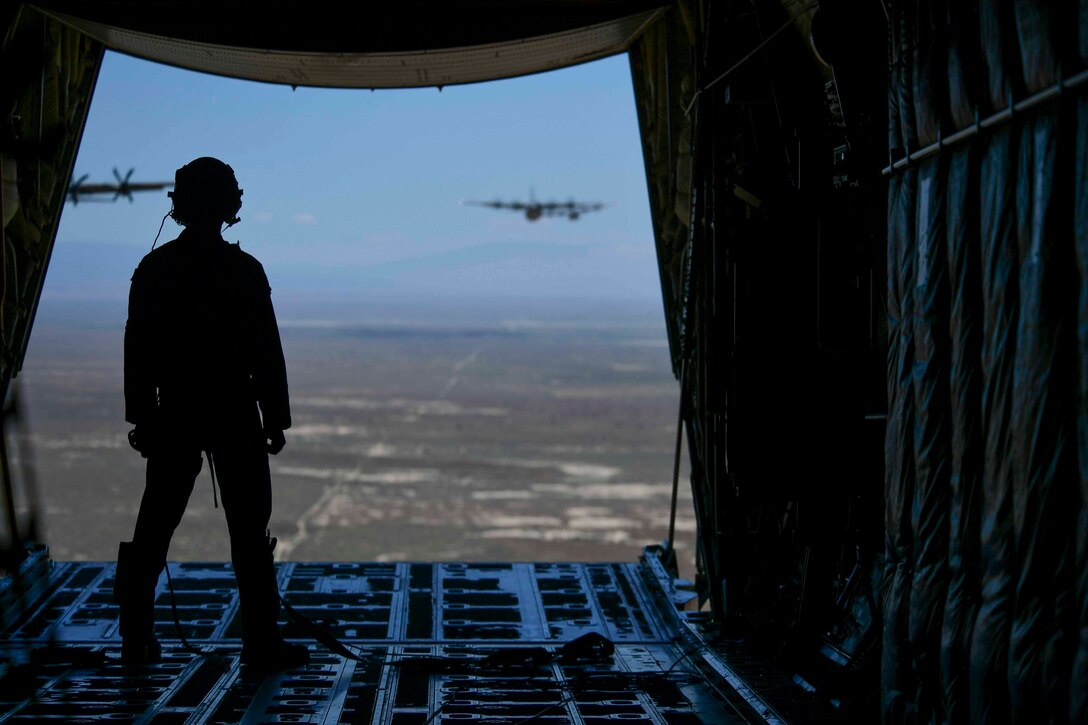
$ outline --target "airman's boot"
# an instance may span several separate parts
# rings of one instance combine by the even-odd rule
[[[283,640],[278,623],[280,602],[273,560],[274,538],[262,537],[243,542],[232,542],[232,555],[239,591],[243,630],[243,644],[240,661],[252,671],[267,672],[291,669],[306,665],[309,661],[309,651],[304,645],[289,643]]]
[[[124,664],[136,666],[158,662],[161,658],[161,647],[154,635],[154,600],[159,571],[144,553],[131,542],[121,542],[119,547],[113,598],[120,608],[120,631],[122,638],[121,660]]]

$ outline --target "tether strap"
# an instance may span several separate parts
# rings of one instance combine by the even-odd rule
[[[210,450],[205,450],[204,453],[208,461],[209,469],[211,476],[213,495],[213,503],[215,508],[218,509],[217,489],[215,468],[212,454]]]
[[[170,597],[172,614],[176,632],[184,648],[191,653],[198,656],[208,656],[207,653],[200,651],[191,644],[184,635],[177,609],[176,600],[170,572],[169,563],[164,566],[166,572]]]
[[[348,659],[359,661],[363,661],[363,657],[346,646],[326,627],[300,613],[290,606],[280,593],[277,586],[276,591],[277,599],[292,620],[308,633],[312,638],[332,651]],[[276,537],[272,537],[269,531],[265,531],[271,556],[277,543]]]
[[[291,619],[309,634],[315,640],[330,650],[348,659],[359,661],[363,661],[363,656],[354,652],[345,645],[327,628],[299,613],[280,596],[280,603]]]

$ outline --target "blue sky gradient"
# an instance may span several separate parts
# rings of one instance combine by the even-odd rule
[[[443,89],[380,91],[299,89],[226,79],[189,72],[109,53],[102,68],[75,170],[92,182],[112,180],[111,169],[135,167],[134,181],[172,180],[175,168],[198,156],[212,155],[231,163],[245,191],[240,224],[225,233],[265,263],[278,307],[290,314],[320,314],[322,305],[363,312],[379,301],[406,300],[442,305],[495,300],[566,304],[573,300],[631,301],[651,310],[660,307],[660,291],[628,59],[624,55],[536,76]],[[132,269],[149,247],[169,202],[164,192],[138,194],[134,202],[68,204],[63,215],[43,305],[52,300],[124,301]],[[610,207],[574,222],[560,218],[530,223],[517,213],[460,206],[460,199],[526,199],[532,186],[540,200],[604,201]],[[180,229],[167,219],[160,243],[175,237]]]

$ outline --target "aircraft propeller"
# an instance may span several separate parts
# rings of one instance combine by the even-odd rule
[[[122,195],[127,197],[131,203],[135,201],[128,183],[134,172],[134,167],[130,168],[123,178],[120,174],[118,169],[114,166],[113,174],[117,182],[117,189],[114,196],[115,201]]]

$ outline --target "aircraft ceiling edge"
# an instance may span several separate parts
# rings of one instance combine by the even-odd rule
[[[109,49],[137,57],[182,68],[234,78],[294,86],[345,88],[391,88],[436,87],[509,78],[562,68],[624,52],[665,11],[661,7],[599,23],[557,33],[481,45],[428,51],[367,53],[277,51],[221,45],[184,40],[122,28],[43,9],[44,13],[103,43]]]

